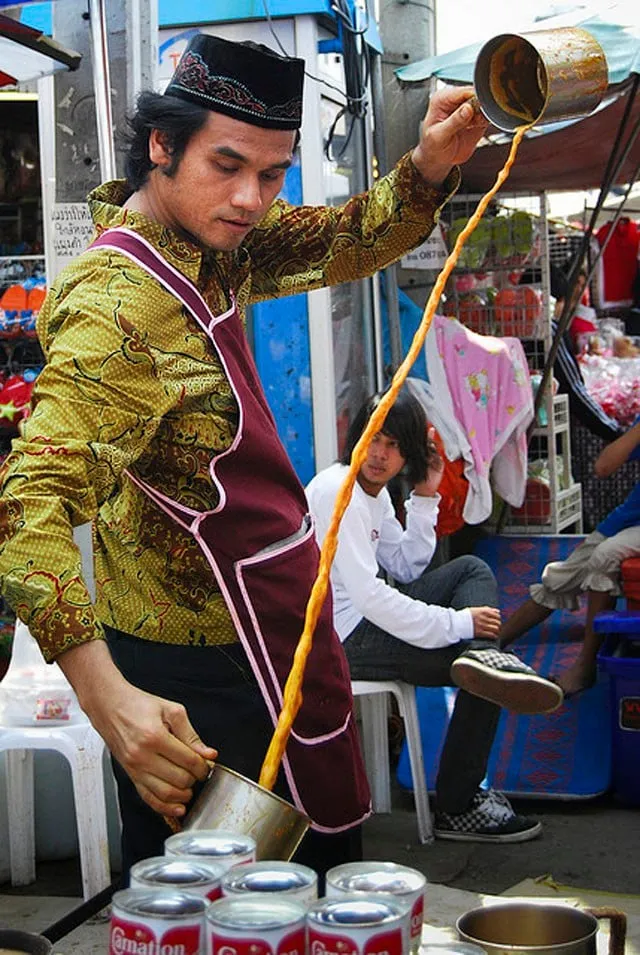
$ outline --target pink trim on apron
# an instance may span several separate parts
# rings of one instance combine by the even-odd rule
[[[232,307],[220,316],[213,316],[196,286],[163,259],[153,246],[131,230],[117,228],[103,233],[89,248],[107,248],[123,254],[154,277],[188,309],[212,343],[230,383],[239,409],[239,428],[230,448],[212,458],[208,469],[220,497],[216,507],[203,513],[178,503],[139,477],[132,468],[125,473],[155,504],[196,540],[211,568],[258,683],[274,726],[282,706],[282,693],[303,626],[306,604],[318,568],[318,551],[304,491],[282,446],[232,297]],[[312,818],[314,830],[337,833],[363,821],[370,813],[369,792],[354,719],[348,665],[332,623],[331,599],[327,597],[319,619],[303,685],[303,704],[295,721],[282,765],[296,805]]]

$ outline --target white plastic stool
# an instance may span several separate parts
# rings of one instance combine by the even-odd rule
[[[371,787],[373,809],[377,812],[391,812],[391,793],[388,742],[388,717],[387,694],[393,694],[404,722],[414,789],[414,796],[420,843],[431,843],[434,838],[428,796],[421,737],[414,686],[400,681],[355,681],[351,683],[353,695],[360,699],[364,759]]]
[[[53,727],[0,727],[0,751],[5,751],[11,882],[13,886],[27,885],[35,881],[35,834],[33,768],[33,750],[56,750],[66,758],[71,768],[79,846],[84,899],[89,898],[110,884],[110,877],[106,809],[102,760],[104,749],[103,741],[87,719],[72,724]]]
[[[35,881],[35,839],[33,750],[55,750],[65,757],[71,768],[84,897],[88,899],[110,884],[109,853],[103,767],[104,742],[79,708],[71,687],[64,681],[75,704],[71,709],[72,717],[69,722],[56,725],[6,725],[0,720],[0,752],[5,752],[11,880],[13,886],[27,885]],[[80,550],[84,575],[90,595],[95,600],[91,527],[87,524],[74,529],[74,539]],[[11,659],[26,648],[32,653],[34,641],[26,626],[17,620]]]

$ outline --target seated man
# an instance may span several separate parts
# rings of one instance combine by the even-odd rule
[[[587,592],[587,610],[582,647],[575,663],[557,676],[557,681],[566,696],[575,695],[594,684],[597,673],[597,653],[603,636],[593,630],[593,622],[596,615],[615,606],[617,597],[622,593],[620,582],[620,565],[625,558],[640,555],[640,481],[623,502],[608,515],[564,561],[555,561],[545,565],[540,582],[530,586],[530,596],[503,625],[500,634],[500,645],[505,647],[527,631],[544,620],[556,609],[578,610],[580,593]],[[594,464],[594,470],[599,479],[610,476],[627,461],[640,459],[640,416],[629,430],[603,449]]]
[[[439,766],[436,788],[435,835],[452,840],[515,842],[531,839],[542,830],[539,822],[517,816],[504,796],[481,788],[502,704],[521,712],[543,712],[555,709],[563,699],[558,686],[542,678],[511,654],[500,651],[493,643],[500,628],[496,581],[489,567],[475,556],[463,556],[433,570],[428,569],[434,551],[442,462],[434,447],[421,404],[407,392],[402,392],[389,412],[382,430],[373,438],[339,529],[337,553],[331,572],[335,627],[343,643],[353,679],[402,681],[423,686],[460,685]],[[350,428],[342,461],[317,474],[306,489],[320,544],[327,532],[337,495],[343,482],[350,456],[381,396],[373,396],[362,406]],[[403,470],[414,488],[406,504],[406,530],[395,515],[386,484]],[[397,590],[378,575],[381,567],[398,581]]]

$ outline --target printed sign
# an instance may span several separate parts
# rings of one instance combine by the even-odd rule
[[[449,255],[442,233],[441,225],[437,224],[433,232],[426,241],[411,252],[402,257],[400,264],[402,268],[413,270],[429,270],[440,271]]]
[[[54,203],[52,213],[52,242],[55,259],[55,270],[56,274],[85,250],[90,243],[93,231],[93,226],[87,203]]]
[[[619,718],[619,724],[621,729],[635,731],[640,731],[640,698],[636,697],[625,697],[620,699]]]

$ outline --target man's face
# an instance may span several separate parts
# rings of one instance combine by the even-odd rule
[[[177,167],[171,177],[163,173],[170,167],[171,157],[158,130],[152,131],[149,144],[151,161],[160,167],[153,172],[148,184],[148,192],[154,218],[167,226],[196,240],[201,244],[222,251],[230,251],[238,247],[251,229],[264,217],[282,186],[286,171],[292,160],[295,132],[260,128],[211,111],[202,128],[192,136]]]
[[[401,455],[399,443],[396,439],[379,431],[373,438],[369,447],[366,459],[361,468],[358,477],[358,482],[365,492],[372,496],[377,496],[386,484],[402,470],[407,460]]]

